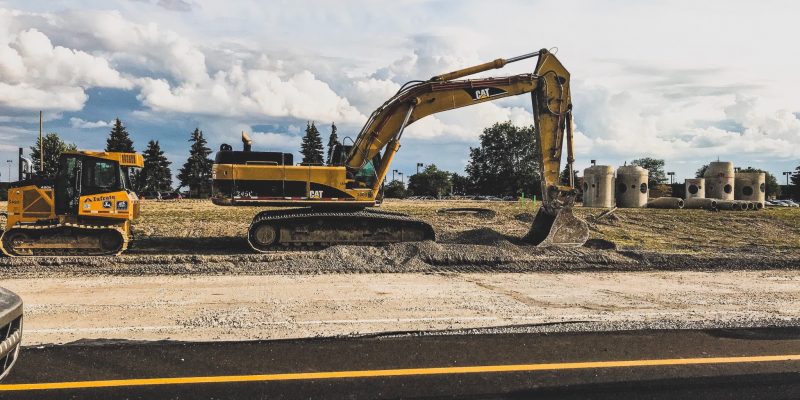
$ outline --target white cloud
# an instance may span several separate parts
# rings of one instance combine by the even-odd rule
[[[75,117],[71,117],[69,121],[71,127],[79,129],[90,129],[106,127],[110,127],[113,123],[110,121],[104,121],[100,120],[93,122],[84,120],[80,118]]]
[[[45,109],[67,111],[80,110],[87,99],[85,88],[92,87],[130,88],[132,83],[111,66],[107,60],[82,51],[53,45],[49,37],[37,29],[31,28],[26,29],[12,23],[18,14],[0,8],[0,105],[14,109]]]

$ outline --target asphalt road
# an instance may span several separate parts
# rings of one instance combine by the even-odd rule
[[[187,399],[384,398],[445,397],[470,398],[800,398],[800,328],[757,329],[690,331],[646,331],[539,334],[405,335],[352,338],[204,343],[166,342],[92,342],[24,349],[16,367],[0,387],[0,399]]]

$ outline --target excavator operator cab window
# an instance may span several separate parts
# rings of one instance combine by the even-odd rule
[[[373,187],[377,179],[376,168],[380,167],[381,163],[381,159],[380,155],[376,155],[373,159],[367,162],[361,169],[356,172],[354,179],[359,187],[365,187],[369,188]]]
[[[365,187],[370,187],[374,184],[376,177],[375,169],[372,161],[368,161],[363,168],[358,171],[355,175],[355,182],[363,183]]]

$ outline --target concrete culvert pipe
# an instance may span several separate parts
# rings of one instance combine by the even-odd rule
[[[742,211],[742,205],[740,202],[732,201],[717,201],[717,207],[720,211],[721,210]]]
[[[764,208],[764,203],[760,202],[756,202],[755,204],[756,208],[756,210],[760,210]]]
[[[675,197],[662,197],[651,200],[646,204],[648,208],[674,209],[681,209],[684,207],[684,203],[683,199]]]
[[[700,209],[713,210],[717,209],[717,200],[713,199],[699,198],[686,198],[684,201],[684,208],[689,209]]]

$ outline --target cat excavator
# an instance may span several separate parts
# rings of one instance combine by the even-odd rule
[[[576,193],[571,175],[569,186],[558,184],[563,143],[567,143],[567,163],[571,171],[573,162],[572,105],[570,93],[570,75],[553,53],[543,50],[507,59],[500,59],[436,76],[424,81],[410,81],[372,113],[354,141],[335,146],[327,165],[315,164],[293,165],[292,153],[251,151],[251,139],[243,132],[244,150],[235,152],[230,145],[223,144],[216,155],[212,173],[212,200],[216,205],[287,207],[291,208],[262,211],[255,216],[249,228],[247,238],[253,250],[263,252],[294,247],[314,248],[337,244],[381,244],[410,241],[435,240],[435,232],[429,224],[404,214],[374,209],[382,202],[382,186],[405,130],[411,124],[432,114],[518,95],[530,93],[538,146],[537,153],[542,181],[542,204],[524,240],[539,246],[582,246],[588,238],[588,228],[585,222],[575,217],[571,210]],[[529,58],[538,58],[534,72],[519,75],[461,80],[465,77]]]
[[[5,227],[0,230],[0,251],[7,256],[87,256],[118,255],[127,248],[130,235],[130,224],[139,214],[139,201],[131,186],[129,169],[144,167],[142,154],[118,152],[68,151],[60,154],[57,173],[54,179],[46,179],[29,176],[11,184],[8,190],[8,208]]]

